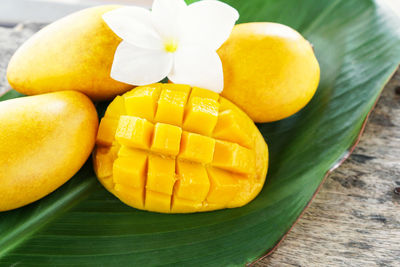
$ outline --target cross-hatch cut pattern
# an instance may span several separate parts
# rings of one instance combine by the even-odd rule
[[[137,208],[161,212],[189,212],[211,210],[237,206],[243,196],[240,191],[250,191],[252,181],[257,178],[255,144],[254,125],[247,116],[230,108],[227,101],[214,92],[185,85],[169,84],[156,84],[148,86],[139,87],[115,99],[109,106],[100,124],[97,140],[98,147],[95,156],[95,168],[98,177],[105,187],[126,203]]]

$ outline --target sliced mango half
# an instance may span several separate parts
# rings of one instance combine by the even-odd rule
[[[146,86],[142,86],[115,98],[108,108],[100,124],[97,140],[97,147],[94,153],[94,167],[98,178],[105,188],[126,204],[135,208],[162,213],[187,213],[239,207],[245,205],[255,198],[264,185],[268,166],[268,148],[263,137],[253,122],[242,110],[226,99],[211,91],[182,84],[153,84]]]

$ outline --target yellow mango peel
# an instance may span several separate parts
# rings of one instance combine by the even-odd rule
[[[280,120],[290,116],[302,109],[312,98],[318,87],[320,76],[320,69],[311,44],[299,33],[287,26],[277,23],[261,22],[236,24],[229,38],[218,50],[222,63],[224,75],[224,88],[221,94],[242,109],[256,122],[270,122]]]
[[[104,5],[89,8],[73,13],[48,25],[28,39],[15,53],[10,60],[7,70],[7,78],[12,88],[25,95],[35,95],[57,91],[71,90],[80,91],[95,101],[113,99],[116,95],[126,92],[134,86],[111,79],[110,74],[115,52],[121,40],[107,25],[102,18],[103,14],[120,7],[116,5]]]
[[[268,165],[268,148],[261,134],[253,122],[243,111],[226,99],[213,92],[204,89],[178,84],[154,84],[136,88],[114,99],[108,107],[104,117],[101,121],[96,141],[97,145],[93,158],[95,171],[99,180],[107,189],[127,205],[140,209],[164,213],[187,213],[239,207],[245,205],[256,197],[262,188],[265,181]]]
[[[92,152],[95,142],[98,124],[98,118],[96,110],[92,102],[83,94],[73,91],[64,91],[34,96],[23,97],[0,102],[0,212],[18,208],[33,202],[51,193],[71,178],[81,168]]]

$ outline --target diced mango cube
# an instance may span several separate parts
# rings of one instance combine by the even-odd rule
[[[233,110],[229,109],[219,113],[218,120],[214,130],[213,137],[227,141],[234,142],[248,148],[253,148],[254,144],[254,139],[249,132],[249,128],[246,123],[242,122],[242,116]]]
[[[239,179],[238,180],[239,184],[239,188],[240,188],[235,197],[228,203],[227,207],[231,208],[235,207],[239,207],[246,203],[260,191],[262,187],[263,183],[261,183],[257,182],[254,176],[249,176],[245,178],[243,176]]]
[[[99,180],[104,187],[108,190],[113,190],[115,186],[113,179],[113,177],[111,176],[109,177],[107,177],[99,178]]]
[[[255,153],[254,151],[241,146],[235,143],[226,142],[224,141],[216,140],[215,147],[214,155],[212,165],[218,167],[222,168],[229,171],[242,173],[251,174],[255,172]]]
[[[142,157],[143,155],[147,155],[147,152],[139,149],[129,147],[122,145],[119,150],[118,152],[118,156],[119,158],[128,157],[134,158],[138,157]]]
[[[145,87],[141,87],[126,96],[125,97],[125,101],[126,105],[127,115],[139,117],[144,118],[150,121],[153,121],[156,109],[157,109],[157,102],[160,95],[161,89],[161,84],[150,85]]]
[[[111,146],[115,138],[115,134],[118,124],[118,120],[113,118],[103,117],[101,120],[98,131],[96,140],[96,144],[106,146]]]
[[[138,153],[136,157],[131,157],[117,158],[114,163],[113,168],[113,178],[115,184],[123,184],[121,185],[137,188],[144,188],[145,184],[146,176],[145,172],[147,163],[147,157],[144,153],[140,154]]]
[[[183,118],[185,106],[188,98],[188,93],[183,91],[179,91],[167,89],[163,89],[161,92],[155,117],[155,121],[170,124],[176,125],[181,127]]]
[[[156,123],[154,129],[153,142],[152,140],[151,150],[157,152],[164,154],[176,156],[179,152],[182,130],[180,127],[168,124],[160,123]]]
[[[182,133],[181,146],[180,153],[178,157],[182,159],[203,163],[208,163],[212,161],[213,157],[215,144],[215,140],[212,138],[193,133],[184,132]]]
[[[181,213],[194,212],[200,210],[202,207],[202,202],[197,201],[193,201],[185,199],[182,199],[178,197],[174,196],[172,200],[172,203],[171,212],[176,213]]]
[[[164,193],[155,192],[148,190],[146,190],[145,203],[145,209],[152,211],[168,213],[170,211],[171,203],[171,195],[163,194]]]
[[[218,100],[220,96],[219,94],[214,92],[210,90],[197,87],[193,87],[190,95],[190,99],[191,99],[195,97],[200,97],[205,98],[212,99],[216,101],[218,101]]]
[[[222,112],[226,110],[232,110],[238,108],[237,106],[225,98],[224,97],[220,97],[219,100],[220,106],[219,111]]]
[[[147,178],[146,189],[165,194],[172,195],[174,185],[176,180],[175,175],[175,160],[173,159],[163,158],[159,156],[151,155],[149,157]]]
[[[170,90],[183,92],[185,92],[188,96],[191,90],[191,86],[183,84],[174,84],[171,83],[167,84],[162,84],[162,89],[166,89]]]
[[[234,198],[240,187],[237,175],[221,169],[211,167],[207,169],[209,175],[210,183],[210,189],[206,200],[210,203],[215,203],[223,205],[227,204],[230,200]]]
[[[114,188],[116,194],[121,201],[130,206],[142,209],[144,208],[144,189],[142,188],[134,188],[126,186],[120,184],[116,184]]]
[[[215,126],[217,122],[218,116],[219,103],[215,100],[201,97],[193,97],[189,103],[187,108],[183,126],[185,130],[205,135],[211,135]]]
[[[95,151],[94,164],[94,168],[96,172],[97,177],[102,178],[108,177],[112,175],[113,173],[113,164],[115,160],[117,157],[118,149],[120,149],[115,146],[111,146],[113,147],[97,147]]]
[[[210,184],[207,173],[204,167],[200,164],[196,163],[184,162],[178,161],[177,164],[178,182],[177,180],[174,194],[178,197],[189,200],[198,201],[204,201],[207,196],[209,190]]]
[[[106,117],[113,118],[118,120],[121,115],[126,115],[125,102],[124,97],[120,96],[117,96],[109,105],[105,113],[104,117]]]
[[[147,149],[149,148],[154,126],[150,122],[145,119],[142,119],[137,117],[125,116],[121,116],[118,125],[117,130],[115,136],[116,140],[123,145],[136,148]]]

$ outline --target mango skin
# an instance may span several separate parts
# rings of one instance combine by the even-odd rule
[[[224,80],[224,87],[222,95],[244,110],[255,122],[270,122],[280,120],[290,116],[302,109],[311,99],[315,93],[319,83],[320,75],[320,69],[311,44],[292,28],[281,24],[262,22],[256,23],[246,23],[236,25],[227,41],[217,51],[223,64]]]
[[[57,91],[76,90],[85,94],[93,100],[104,100],[109,99],[134,87],[117,81],[110,78],[110,73],[115,51],[121,40],[105,23],[102,19],[101,15],[120,6],[107,5],[87,9],[74,13],[47,26],[27,40],[16,52],[10,60],[7,71],[7,77],[10,84],[15,90],[26,95],[34,95]]]
[[[91,101],[84,95],[78,92],[70,91],[66,91],[34,96],[29,96],[0,102],[0,152],[0,212],[15,209],[33,202],[52,192],[71,178],[83,165],[88,158],[94,146],[98,123],[97,111]]]

